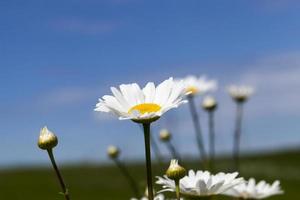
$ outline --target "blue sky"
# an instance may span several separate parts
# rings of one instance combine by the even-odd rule
[[[147,81],[159,82],[171,76],[180,77],[191,74],[200,75],[205,74],[209,77],[219,80],[219,90],[216,95],[221,104],[217,114],[218,132],[217,150],[222,151],[230,151],[234,114],[234,105],[223,90],[228,83],[244,83],[254,85],[257,89],[256,94],[247,105],[243,141],[244,150],[283,148],[300,145],[300,126],[297,120],[300,116],[300,43],[299,2],[290,0],[214,1],[180,1],[106,0],[42,1],[38,0],[16,1],[0,1],[0,85],[0,107],[1,165],[27,164],[47,162],[47,157],[35,145],[41,127],[46,125],[60,137],[60,144],[56,150],[58,159],[63,162],[106,160],[105,150],[108,144],[116,144],[123,148],[123,157],[131,159],[143,158],[143,138],[138,127],[128,121],[119,121],[107,115],[94,113],[93,108],[99,97],[110,92],[108,88],[122,83],[137,82],[144,85]],[[165,127],[171,128],[175,135],[175,142],[181,152],[192,155],[196,147],[190,147],[194,137],[187,106],[171,112],[155,126],[155,130]],[[178,120],[183,125],[172,126],[172,120]],[[203,124],[207,123],[205,113],[201,112]],[[163,146],[162,150],[167,153]]]

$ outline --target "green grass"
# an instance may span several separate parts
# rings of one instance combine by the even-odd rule
[[[62,173],[68,185],[72,200],[93,200],[97,199],[102,200],[124,200],[129,199],[132,195],[129,186],[115,166],[76,165],[78,166],[63,166]],[[279,179],[286,194],[270,198],[274,200],[287,199],[299,199],[300,179],[300,151],[291,151],[293,152],[275,153],[267,155],[257,155],[247,156],[242,159],[241,168],[241,175],[245,177],[255,177],[257,180],[262,179],[269,181],[273,181]],[[59,189],[56,178],[50,168],[36,168],[4,170],[0,171],[0,199],[7,200],[57,200],[64,198],[58,194]],[[143,164],[132,164],[127,166],[135,179],[139,181],[139,185],[142,191],[145,187],[145,181]],[[229,171],[231,164],[231,160],[224,158],[218,160],[217,166],[218,170]],[[155,164],[154,169],[154,175],[162,175],[165,170],[168,166],[168,162],[162,165]],[[197,169],[197,162],[186,162],[187,169]],[[218,199],[230,199],[225,197],[217,198]]]

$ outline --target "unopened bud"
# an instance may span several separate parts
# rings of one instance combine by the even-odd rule
[[[160,132],[160,139],[165,142],[165,141],[169,141],[171,138],[171,133],[166,129],[162,129]]]
[[[203,100],[202,105],[203,109],[205,109],[207,111],[212,111],[216,109],[217,105],[217,103],[214,97],[210,96],[206,96]]]
[[[107,153],[110,158],[114,159],[118,157],[120,153],[120,150],[115,146],[109,146],[107,149]]]
[[[228,87],[228,91],[231,97],[238,103],[242,103],[248,100],[248,99],[254,92],[254,88],[250,86],[239,86],[233,85]]]
[[[55,134],[51,132],[51,131],[46,128],[48,127],[45,127],[41,129],[40,134],[38,141],[38,147],[44,150],[49,150],[53,148],[58,144],[58,140]]]
[[[184,168],[178,164],[178,160],[173,159],[172,161],[171,159],[170,165],[167,171],[166,172],[167,177],[173,180],[178,181],[183,178],[186,174],[186,172],[185,168]]]
[[[248,96],[242,95],[237,95],[233,97],[234,100],[239,103],[242,103],[248,100]]]

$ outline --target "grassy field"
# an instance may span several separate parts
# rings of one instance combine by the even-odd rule
[[[132,195],[129,186],[115,166],[77,165],[79,166],[65,166],[62,171],[70,190],[72,200],[122,200],[129,199]],[[294,200],[299,198],[300,180],[300,151],[290,151],[290,152],[267,154],[269,155],[257,155],[247,156],[242,159],[241,168],[241,175],[247,178],[251,177],[273,181],[277,179],[281,180],[282,186],[286,194],[270,198],[275,200],[286,199]],[[64,199],[58,193],[59,190],[56,178],[50,168],[36,168],[7,170],[0,171],[0,200],[53,200]],[[144,191],[145,183],[143,164],[132,164],[128,166],[135,179],[139,181],[140,188]],[[231,164],[230,159],[218,159],[217,166],[218,170],[229,171]],[[156,164],[154,167],[154,175],[162,175],[164,171],[167,167],[168,163],[160,165]],[[197,169],[197,162],[186,162],[186,168],[191,169]],[[229,199],[226,196],[217,199]]]

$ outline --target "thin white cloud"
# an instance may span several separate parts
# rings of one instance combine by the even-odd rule
[[[257,91],[250,101],[249,106],[249,113],[251,116],[266,115],[277,113],[282,115],[299,114],[300,112],[300,108],[299,104],[300,100],[300,52],[289,53],[269,56],[258,60],[253,64],[242,67],[248,70],[239,74],[238,78],[232,79],[235,77],[219,77],[227,82],[220,82],[221,87],[217,95],[220,102],[220,111],[227,116],[232,109],[233,103],[227,94],[224,91],[226,84],[237,83],[253,85]],[[63,88],[48,92],[38,100],[43,103],[43,106],[57,106],[76,105],[85,101],[94,100],[95,104],[98,98],[109,91],[109,86],[102,88],[94,86],[96,87],[73,87]]]
[[[284,115],[296,114],[300,114],[300,108],[299,104],[300,100],[300,52],[295,52],[291,53],[271,56],[261,60],[255,64],[249,67],[250,71],[248,71],[241,75],[240,81],[254,86],[257,88],[257,92],[254,97],[255,104],[251,104],[251,113],[257,115],[265,115],[277,113]]]

